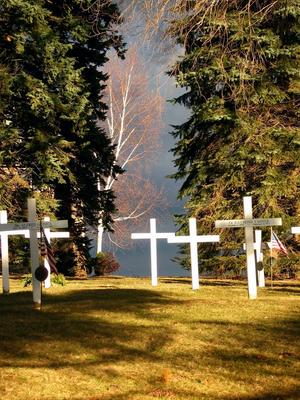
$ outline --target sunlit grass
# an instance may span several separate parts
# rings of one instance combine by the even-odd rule
[[[194,399],[238,399],[293,400],[299,398],[299,303],[300,281],[277,282],[273,288],[260,289],[258,300],[248,300],[246,282],[203,280],[200,291],[192,291],[189,279],[161,279],[158,288],[152,288],[148,279],[110,277],[81,281],[69,281],[66,287],[54,287],[44,293],[42,311],[33,310],[30,289],[23,289],[19,280],[12,280],[12,294],[0,297],[0,400],[59,400],[66,399],[81,400]]]

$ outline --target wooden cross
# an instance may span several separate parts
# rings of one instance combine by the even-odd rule
[[[219,235],[197,235],[197,225],[196,218],[189,218],[189,235],[185,236],[176,236],[168,238],[168,243],[190,243],[191,264],[192,284],[192,289],[194,290],[199,289],[199,278],[198,255],[198,243],[211,242],[219,242]]]
[[[150,232],[148,233],[132,233],[131,236],[132,239],[146,239],[150,240],[151,256],[150,254],[151,264],[151,276],[152,286],[157,286],[158,283],[157,278],[157,240],[160,239],[167,239],[176,235],[173,233],[158,233],[156,230],[156,220],[157,219],[153,218],[151,219],[150,220]]]
[[[244,213],[244,219],[228,220],[219,220],[215,222],[216,228],[244,228],[245,230],[246,253],[247,259],[247,268],[248,290],[249,299],[256,299],[257,297],[256,270],[254,248],[253,233],[253,227],[258,227],[275,226],[282,225],[282,221],[281,218],[271,218],[267,219],[261,218],[258,219],[252,218],[252,197],[250,196],[243,197]]]
[[[13,231],[25,231],[29,230],[30,247],[31,269],[32,276],[33,296],[33,302],[35,308],[41,308],[41,288],[40,283],[35,276],[35,272],[39,265],[39,250],[38,243],[37,234],[40,227],[40,223],[37,219],[36,208],[36,199],[28,199],[28,222],[14,223],[1,223],[0,225],[1,239],[5,233],[4,238],[8,236]],[[64,220],[59,221],[47,221],[42,223],[44,228],[64,228],[68,226],[68,221]],[[8,254],[7,257],[7,267],[5,267],[6,272],[6,276],[8,276]]]
[[[1,255],[2,273],[2,277],[3,293],[8,294],[10,290],[9,281],[9,271],[8,240],[8,236],[24,235],[26,239],[29,238],[29,229],[23,229],[21,230],[14,230],[2,232],[0,230],[1,244]],[[69,238],[70,236],[69,232],[64,232],[50,231],[50,228],[45,228],[44,231],[50,244],[51,239],[65,238]],[[46,289],[51,287],[50,267],[47,259],[45,257],[44,263],[45,267],[48,271],[48,276],[44,282],[44,286]],[[0,213],[0,224],[7,224],[7,211],[3,209]],[[43,221],[50,221],[50,217],[45,217]],[[37,237],[40,238],[40,233],[38,230]]]

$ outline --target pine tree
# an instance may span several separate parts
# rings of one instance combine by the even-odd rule
[[[258,217],[283,217],[285,231],[291,224],[299,222],[300,212],[299,182],[300,162],[299,152],[300,138],[299,116],[300,94],[300,6],[298,0],[260,1],[224,1],[210,2],[202,1],[184,1],[186,7],[170,27],[169,31],[184,48],[186,52],[169,74],[175,76],[179,86],[186,88],[186,92],[174,101],[188,107],[191,113],[188,121],[174,128],[173,133],[177,143],[173,149],[177,171],[174,175],[174,179],[184,179],[178,197],[186,199],[186,215],[179,216],[178,220],[184,228],[187,216],[196,216],[200,221],[199,228],[206,232],[213,230],[215,219],[228,219],[242,217],[242,195],[253,195],[254,215]],[[237,247],[237,242],[242,242],[242,230],[230,230],[223,239],[228,249]],[[206,246],[206,253],[212,251]]]
[[[42,209],[58,209],[58,216],[70,219],[70,229],[76,242],[72,259],[79,267],[84,265],[87,253],[85,241],[82,236],[86,223],[97,224],[97,217],[100,211],[105,215],[104,221],[106,228],[111,221],[110,214],[114,209],[113,196],[111,192],[99,193],[96,180],[101,180],[115,168],[112,147],[103,130],[98,127],[98,120],[105,117],[105,106],[101,101],[101,93],[106,77],[99,68],[107,61],[106,52],[113,47],[121,54],[123,46],[121,39],[114,27],[119,18],[117,7],[110,1],[66,0],[61,2],[41,0],[4,0],[0,6],[0,74],[3,79],[0,88],[1,99],[0,104],[0,132],[1,148],[0,153],[1,177],[0,188],[2,205],[12,204],[14,198],[7,195],[8,170],[20,179],[24,191],[39,198]],[[20,194],[20,186],[14,185],[15,192]]]

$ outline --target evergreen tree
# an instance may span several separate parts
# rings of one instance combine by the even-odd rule
[[[69,218],[71,232],[75,240],[71,261],[80,267],[84,265],[87,253],[82,234],[87,223],[96,225],[99,212],[105,215],[104,223],[107,228],[111,220],[109,215],[114,209],[113,192],[98,192],[97,182],[110,173],[115,168],[112,147],[103,130],[99,128],[97,122],[105,117],[105,106],[101,101],[101,93],[106,77],[101,71],[101,67],[107,61],[106,53],[113,46],[121,55],[123,44],[113,25],[119,20],[117,7],[110,1],[74,0],[55,1],[37,0],[4,0],[0,6],[0,75],[1,79],[0,94],[0,138],[1,142],[0,157],[1,173],[0,190],[2,207],[14,203],[15,198],[8,193],[9,172],[18,183],[12,182],[15,192],[20,193],[21,184],[24,191],[39,198],[41,211],[48,209],[59,210],[57,216]]]
[[[186,199],[186,215],[177,217],[183,228],[186,223],[186,217],[195,216],[200,220],[199,227],[204,233],[212,230],[216,219],[243,218],[242,195],[253,195],[255,217],[282,217],[286,231],[294,223],[299,223],[300,211],[299,183],[300,161],[299,153],[300,137],[299,117],[300,113],[300,5],[298,0],[258,1],[224,1],[209,2],[202,1],[185,1],[185,8],[170,27],[169,31],[184,48],[185,52],[170,74],[176,77],[177,83],[187,91],[174,102],[187,106],[191,112],[189,120],[181,125],[174,127],[173,135],[177,142],[173,149],[177,171],[174,175],[174,179],[184,179],[178,197]],[[237,248],[237,241],[241,243],[243,233],[239,229],[226,231],[226,237],[222,238],[222,247]],[[203,252],[211,252],[207,245]]]

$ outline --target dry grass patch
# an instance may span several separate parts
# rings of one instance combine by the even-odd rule
[[[200,291],[192,291],[189,279],[161,279],[158,288],[151,288],[149,280],[128,278],[111,277],[82,281],[69,281],[65,288],[53,287],[45,293],[43,311],[32,310],[30,290],[22,288],[19,280],[12,281],[12,293],[7,296],[0,295],[0,400],[64,400],[139,400],[144,399],[229,400],[236,399],[293,400],[298,398],[299,342],[299,303],[300,281],[277,282],[273,288],[260,289],[258,301],[248,301],[245,282],[204,280]]]

